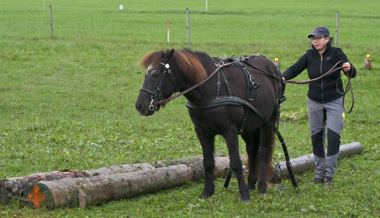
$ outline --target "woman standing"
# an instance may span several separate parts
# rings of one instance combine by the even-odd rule
[[[333,179],[337,166],[337,161],[340,143],[340,134],[343,127],[345,113],[343,105],[343,86],[339,70],[329,76],[317,81],[309,83],[308,97],[307,101],[308,109],[308,117],[310,126],[311,138],[315,160],[315,178],[313,182],[315,184],[333,185]],[[312,41],[312,49],[308,50],[297,62],[286,70],[282,75],[284,80],[289,80],[295,77],[307,69],[309,78],[314,79],[326,73],[339,61],[344,61],[336,67],[342,66],[345,74],[349,73],[353,79],[356,75],[356,70],[348,60],[341,48],[331,47],[332,39],[327,28],[323,26],[318,26],[308,36]],[[327,133],[327,152],[325,148],[325,136]]]

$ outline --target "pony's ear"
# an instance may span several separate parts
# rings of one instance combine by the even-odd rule
[[[172,57],[174,53],[174,49],[171,50],[166,52],[165,51],[161,59],[162,62],[164,63],[168,63],[171,58]]]

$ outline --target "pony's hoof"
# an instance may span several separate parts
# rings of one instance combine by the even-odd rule
[[[202,193],[199,197],[199,199],[206,199],[210,197],[211,197],[212,194],[206,193]]]
[[[249,198],[247,199],[241,199],[241,202],[246,203],[252,202],[251,201],[251,199]]]
[[[265,189],[263,190],[259,190],[258,194],[260,195],[264,195],[267,194],[267,190]]]
[[[251,200],[249,193],[248,192],[241,195],[241,201],[244,202],[250,202]]]
[[[258,193],[261,195],[265,195],[267,192],[266,186],[264,187],[259,187],[258,189]]]

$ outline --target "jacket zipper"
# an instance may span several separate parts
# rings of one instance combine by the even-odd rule
[[[324,103],[324,99],[323,88],[323,78],[321,81],[321,91],[322,99],[322,103]],[[321,59],[320,70],[320,74],[322,77],[323,72],[322,71],[323,59],[323,55],[321,55]]]

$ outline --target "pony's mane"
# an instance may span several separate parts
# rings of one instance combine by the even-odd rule
[[[146,55],[140,59],[139,63],[142,67],[147,68],[150,66],[148,65],[152,65],[153,68],[158,68],[160,64],[160,61],[161,57],[164,53],[161,51],[154,51],[156,52],[152,52]]]
[[[175,50],[172,58],[174,58],[178,67],[178,71],[187,79],[191,82],[197,84],[204,80],[207,76],[206,71],[201,62],[195,53],[187,49],[179,51]],[[158,68],[160,65],[161,58],[165,53],[162,51],[155,51],[157,52],[152,52],[144,56],[139,62],[140,65],[146,68],[151,65],[154,68]]]

